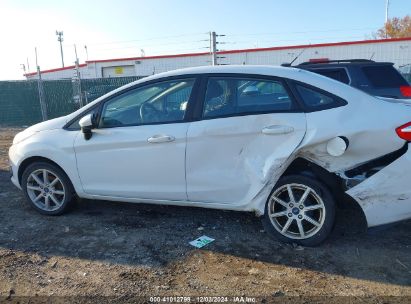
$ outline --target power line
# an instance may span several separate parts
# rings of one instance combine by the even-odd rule
[[[289,34],[298,34],[319,33],[335,32],[352,31],[358,31],[371,30],[375,30],[379,28],[371,27],[368,28],[354,28],[348,29],[350,28],[344,29],[339,29],[319,30],[299,31],[288,31],[276,32],[256,33],[238,33],[228,34],[226,35],[230,37],[239,36],[259,36],[268,35]]]
[[[121,49],[136,48],[147,47],[160,46],[174,45],[189,44],[193,44],[201,42],[204,42],[204,40],[194,40],[192,41],[182,41],[166,43],[148,44],[142,44],[126,46],[121,47],[107,48],[97,48],[100,50],[114,50]]]
[[[333,36],[333,37],[314,38],[294,39],[265,40],[241,40],[233,42],[228,42],[225,44],[236,44],[257,43],[270,43],[272,47],[274,43],[275,44],[279,42],[285,42],[302,41],[299,43],[312,43],[316,41],[327,40],[336,40],[334,39],[343,40],[363,38],[365,37],[363,36],[348,36],[338,37]],[[310,42],[305,42],[308,41]]]
[[[205,33],[193,33],[191,34],[185,34],[169,36],[155,37],[144,39],[135,39],[131,40],[115,41],[102,42],[92,43],[88,43],[88,45],[95,45],[114,44],[119,44],[124,43],[135,42],[150,41],[164,39],[177,38],[202,35]]]

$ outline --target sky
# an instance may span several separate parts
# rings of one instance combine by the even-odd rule
[[[38,53],[38,63],[42,70],[61,67],[60,49],[55,30],[64,31],[63,49],[65,65],[73,65],[75,60],[74,44],[81,63],[90,60],[141,56],[143,52],[148,56],[156,55],[201,52],[207,51],[209,32],[214,31],[223,36],[218,37],[219,49],[223,50],[359,40],[370,39],[372,34],[385,24],[385,0],[247,0],[69,0],[0,0],[0,33],[1,37],[0,62],[0,80],[24,79],[22,63],[27,67],[28,60],[30,73],[35,71],[35,47]],[[390,0],[389,17],[402,17],[411,13],[411,0]]]

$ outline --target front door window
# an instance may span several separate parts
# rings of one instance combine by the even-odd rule
[[[192,78],[187,80],[179,80],[165,81],[135,89],[116,97],[105,103],[103,109],[99,127],[105,128],[110,127],[132,126],[150,124],[167,123],[184,121],[187,105],[194,83]]]

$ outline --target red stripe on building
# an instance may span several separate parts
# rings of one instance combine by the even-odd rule
[[[61,71],[66,70],[73,69],[75,68],[74,64],[73,66],[67,66],[65,67],[52,69],[46,70],[41,71],[42,75],[44,73],[46,73]],[[37,74],[37,72],[34,72],[30,73],[24,74],[24,76],[33,76]],[[86,62],[85,64],[79,64],[79,67],[83,67],[87,66]]]

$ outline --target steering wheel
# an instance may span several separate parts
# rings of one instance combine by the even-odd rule
[[[159,118],[159,115],[160,111],[154,107],[154,105],[150,103],[146,102],[140,106],[140,113],[141,121],[142,123],[147,122],[158,122]]]

